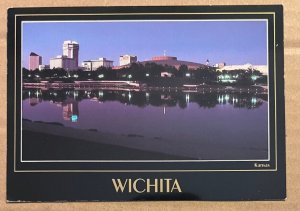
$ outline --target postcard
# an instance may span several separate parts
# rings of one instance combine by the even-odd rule
[[[12,8],[8,10],[8,121],[7,202],[74,201],[186,200],[282,200],[286,198],[285,181],[285,134],[283,68],[283,14],[281,5],[261,6],[116,7],[54,8]]]

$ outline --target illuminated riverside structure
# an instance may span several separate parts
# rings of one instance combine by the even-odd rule
[[[217,67],[217,70],[222,72],[224,70],[228,71],[239,70],[256,70],[260,71],[263,75],[268,75],[268,66],[266,65],[253,65],[249,63],[241,65],[225,65],[225,62],[224,65],[220,65],[220,63]]]

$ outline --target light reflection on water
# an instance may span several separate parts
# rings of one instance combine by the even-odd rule
[[[227,146],[231,146],[243,148],[248,147],[256,148],[264,151],[263,157],[267,157],[268,131],[268,108],[267,95],[260,94],[238,93],[222,93],[212,92],[208,93],[180,92],[172,92],[150,91],[146,92],[111,90],[48,90],[26,89],[23,92],[23,118],[34,121],[53,122],[58,122],[70,127],[85,129],[94,129],[98,131],[119,134],[136,134],[145,137],[158,137],[161,141],[165,140],[184,141],[188,144],[195,144],[199,142],[222,147]]]
[[[121,110],[123,106],[132,105],[139,107],[145,107],[150,106],[163,107],[163,114],[166,114],[166,107],[174,107],[184,109],[191,103],[195,103],[199,105],[199,108],[208,108],[213,109],[219,105],[229,105],[234,108],[255,109],[266,103],[267,97],[266,95],[262,95],[243,93],[236,93],[232,94],[226,93],[197,93],[175,92],[161,92],[157,91],[147,92],[125,91],[101,90],[55,90],[25,89],[23,93],[23,101],[28,102],[31,107],[35,106],[38,104],[43,104],[47,103],[54,104],[62,108],[63,121],[79,122],[79,104],[83,101],[87,100],[102,103],[107,103],[113,101],[121,103],[120,108]],[[29,108],[26,103],[23,106],[28,109],[29,115],[33,115],[35,108]],[[23,111],[24,117],[28,114]],[[196,109],[194,112],[198,112]]]

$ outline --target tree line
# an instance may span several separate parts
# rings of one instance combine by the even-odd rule
[[[181,65],[177,70],[174,66],[163,65],[152,63],[140,64],[142,63],[134,63],[129,66],[118,70],[113,70],[112,68],[104,67],[100,67],[94,71],[85,71],[80,69],[71,71],[67,71],[61,68],[37,70],[29,70],[23,67],[23,82],[38,82],[42,80],[52,81],[73,82],[77,80],[125,80],[145,82],[154,82],[159,78],[163,78],[165,77],[172,81],[180,80],[184,80],[196,83],[205,83],[210,84],[217,83],[221,83],[220,76],[224,75],[224,77],[235,78],[237,84],[251,84],[260,79],[262,83],[267,81],[258,70],[237,70],[227,71],[223,70],[222,72],[218,71],[215,67],[208,66],[200,67],[196,69],[190,69],[185,65]],[[163,71],[164,72],[168,73],[168,76],[162,76]],[[255,76],[255,80],[253,80],[253,76]]]

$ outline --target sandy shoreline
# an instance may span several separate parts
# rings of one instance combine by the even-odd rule
[[[23,120],[22,130],[23,132],[23,146],[27,147],[28,153],[23,153],[24,157],[28,159],[35,156],[40,156],[44,157],[46,152],[48,159],[87,159],[116,160],[120,159],[137,160],[143,159],[150,160],[161,160],[159,159],[168,160],[189,160],[194,158],[175,154],[165,145],[161,148],[156,148],[154,147],[159,139],[155,138],[151,139],[135,134],[121,135],[109,133],[105,133],[90,129],[91,130],[78,129],[69,127],[65,127],[57,123],[52,123],[32,122]],[[79,154],[76,155],[72,152],[79,144],[81,149],[77,150]],[[37,153],[36,150],[31,150],[34,146],[31,145],[35,145],[39,151],[44,150],[45,153]],[[57,154],[57,149],[64,148],[65,152],[60,153],[67,156]],[[49,154],[49,147],[52,148],[54,155]],[[47,149],[43,149],[43,145],[47,145]],[[68,158],[67,154],[71,155]],[[87,150],[89,154],[86,154]]]
[[[35,136],[46,137],[51,142],[50,136],[54,139],[58,139],[66,142],[64,147],[66,151],[72,151],[72,140],[81,141],[81,146],[91,145],[91,143],[113,147],[118,151],[104,152],[107,154],[115,154],[115,156],[107,156],[107,159],[127,159],[129,160],[134,159],[138,160],[142,159],[157,160],[200,160],[211,159],[230,160],[253,159],[253,155],[257,159],[263,159],[266,154],[266,149],[246,148],[242,149],[238,147],[234,148],[231,146],[205,142],[200,140],[198,142],[187,140],[169,140],[165,138],[157,137],[144,137],[143,135],[135,134],[122,134],[104,133],[100,131],[79,129],[69,127],[65,127],[56,123],[31,122],[27,120],[23,120],[22,130],[26,132],[28,137],[23,137],[23,143],[24,147],[28,143],[33,141],[30,139],[35,139],[34,142],[39,145],[39,139]],[[121,152],[125,150],[134,154],[127,155]],[[106,156],[100,156],[101,158],[106,160]],[[80,155],[78,155],[76,159],[80,159]],[[52,159],[57,159],[53,157]]]

